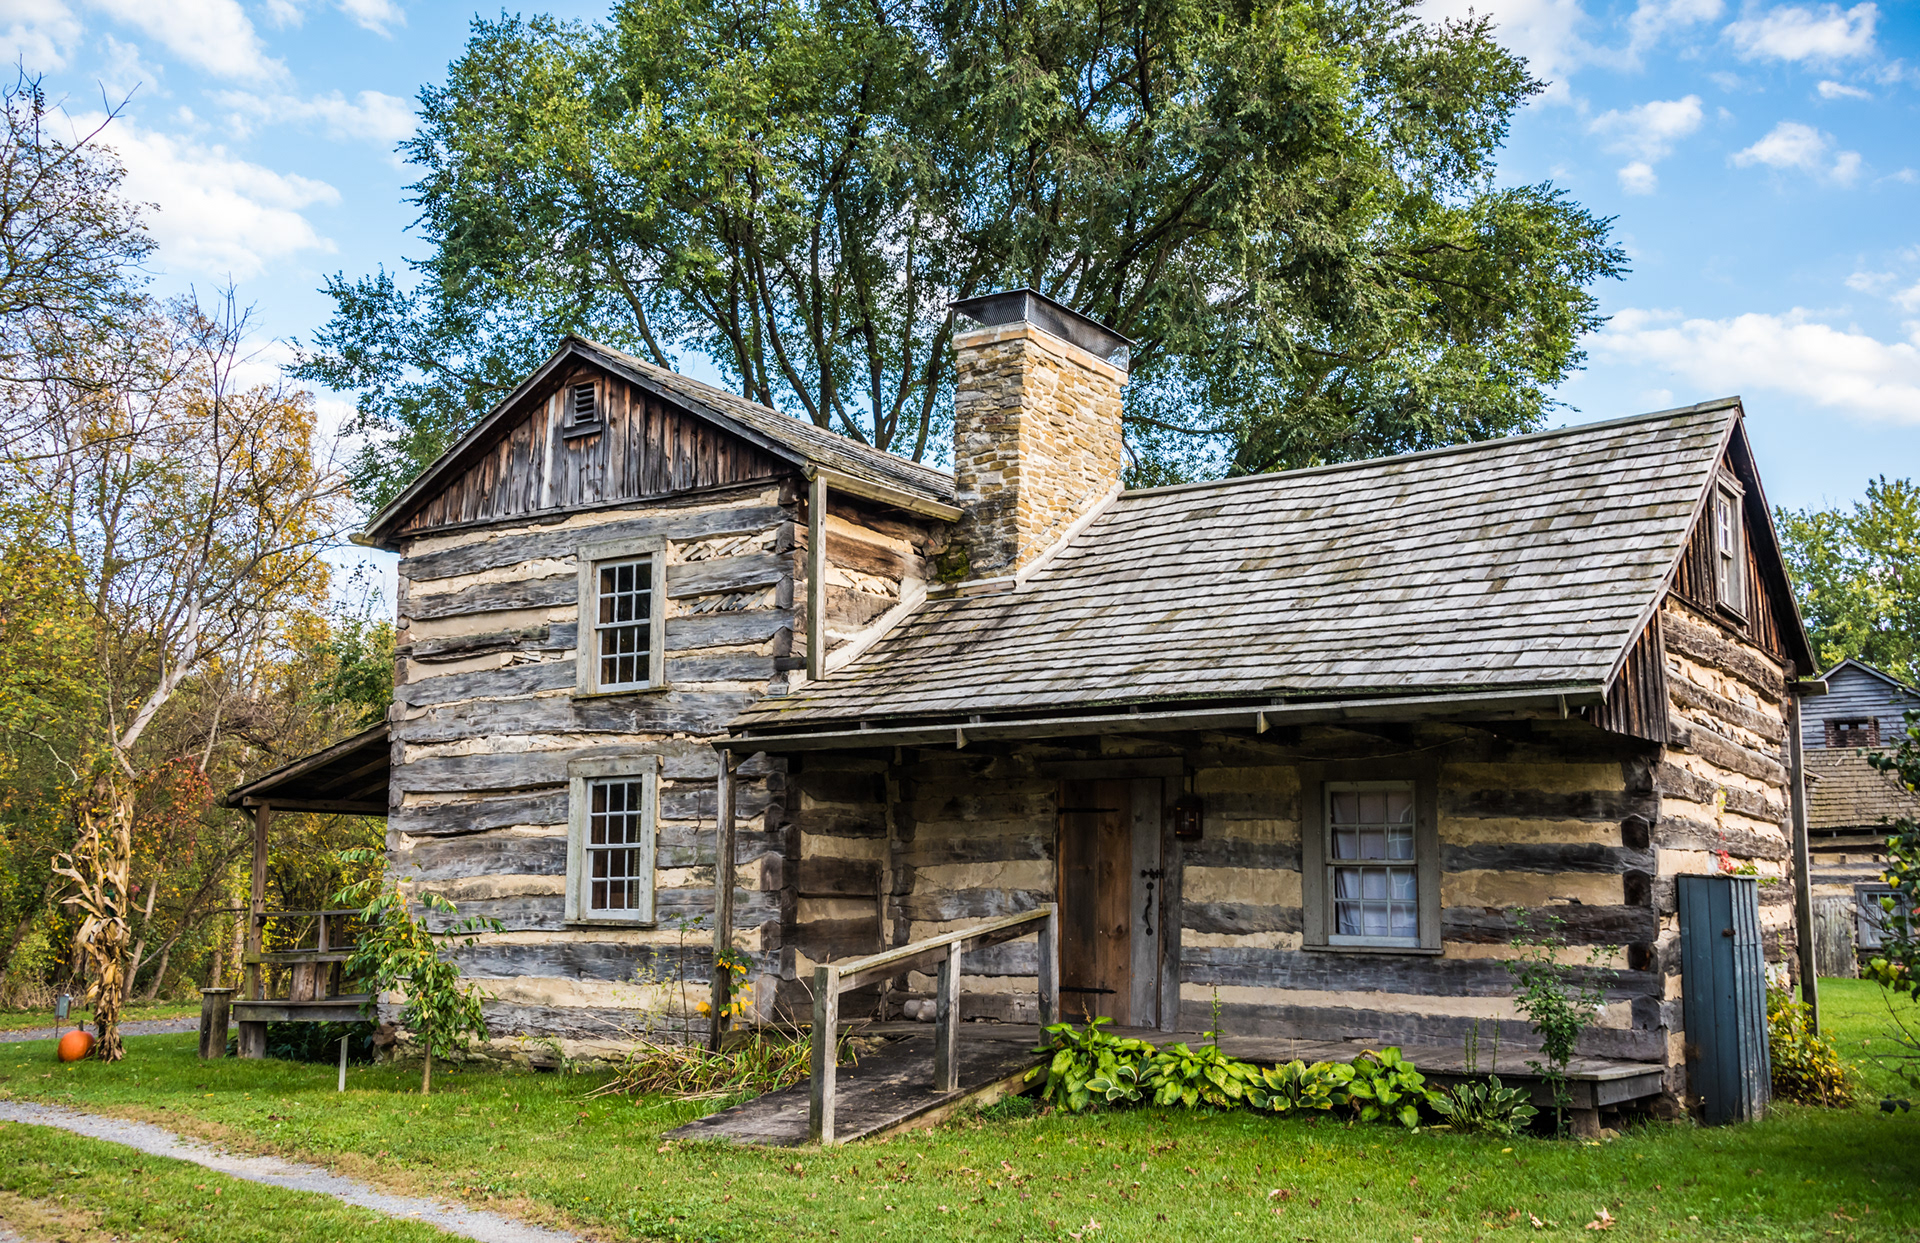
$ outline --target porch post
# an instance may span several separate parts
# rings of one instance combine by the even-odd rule
[[[1059,1021],[1058,989],[1059,905],[1049,904],[1047,917],[1042,921],[1037,948],[1038,961],[1037,976],[1039,1022],[1043,1029]]]
[[[825,592],[827,483],[825,477],[816,472],[810,479],[808,509],[806,655],[808,680],[818,680],[824,677],[826,652],[824,615],[826,600]]]
[[[838,969],[828,963],[815,968],[809,1124],[811,1142],[828,1145],[835,1143],[835,1102],[838,1012],[840,983]]]
[[[246,976],[245,995],[249,1000],[260,1001],[265,999],[264,967],[259,959],[263,951],[263,916],[266,891],[269,833],[273,813],[271,802],[262,802],[250,812],[253,830],[251,880],[246,947]],[[238,1053],[241,1058],[264,1058],[266,1054],[266,1024],[258,1021],[243,1021],[238,1024]]]
[[[1801,999],[1808,1008],[1809,1024],[1816,1035],[1820,1029],[1816,955],[1814,941],[1809,834],[1807,820],[1800,694],[1796,686],[1789,683],[1787,730],[1789,734],[1790,784],[1795,911]]]
[[[715,901],[714,957],[711,986],[709,1048],[719,1050],[726,1025],[725,1014],[731,1003],[730,974],[722,960],[733,944],[732,938],[736,871],[736,837],[733,757],[729,751],[718,751],[719,766],[716,779],[717,813],[715,865]]]
[[[963,959],[963,941],[954,941],[946,947],[946,954],[939,967],[936,1002],[934,1090],[940,1093],[957,1092],[959,1085],[958,1042],[960,1027],[960,987]]]

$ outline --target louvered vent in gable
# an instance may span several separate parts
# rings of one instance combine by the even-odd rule
[[[563,429],[566,436],[585,435],[600,431],[604,426],[599,386],[591,380],[570,384],[564,394],[564,410]]]

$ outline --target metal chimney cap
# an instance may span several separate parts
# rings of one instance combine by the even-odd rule
[[[958,300],[949,305],[954,312],[987,326],[1027,322],[1076,345],[1124,370],[1130,366],[1131,340],[1088,316],[1075,311],[1035,290],[1022,288]]]

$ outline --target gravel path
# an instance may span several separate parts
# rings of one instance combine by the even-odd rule
[[[119,1027],[123,1036],[198,1032],[199,1021],[197,1015],[173,1019],[123,1022]],[[73,1029],[73,1024],[22,1031],[0,1032],[0,1043],[9,1043],[55,1039]],[[85,1024],[90,1029],[92,1024]]]
[[[420,1221],[452,1234],[488,1243],[581,1243],[577,1235],[521,1223],[494,1213],[419,1198],[394,1195],[314,1166],[263,1156],[239,1156],[195,1140],[186,1139],[150,1124],[17,1101],[0,1101],[0,1121],[55,1127],[92,1138],[129,1146],[145,1153],[185,1161],[241,1179],[292,1190],[314,1192],[393,1218]]]

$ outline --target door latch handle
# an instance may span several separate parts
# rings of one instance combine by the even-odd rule
[[[1165,868],[1141,869],[1140,876],[1147,880],[1146,899],[1143,915],[1146,936],[1154,936],[1152,917],[1154,902],[1154,883],[1165,876]]]

